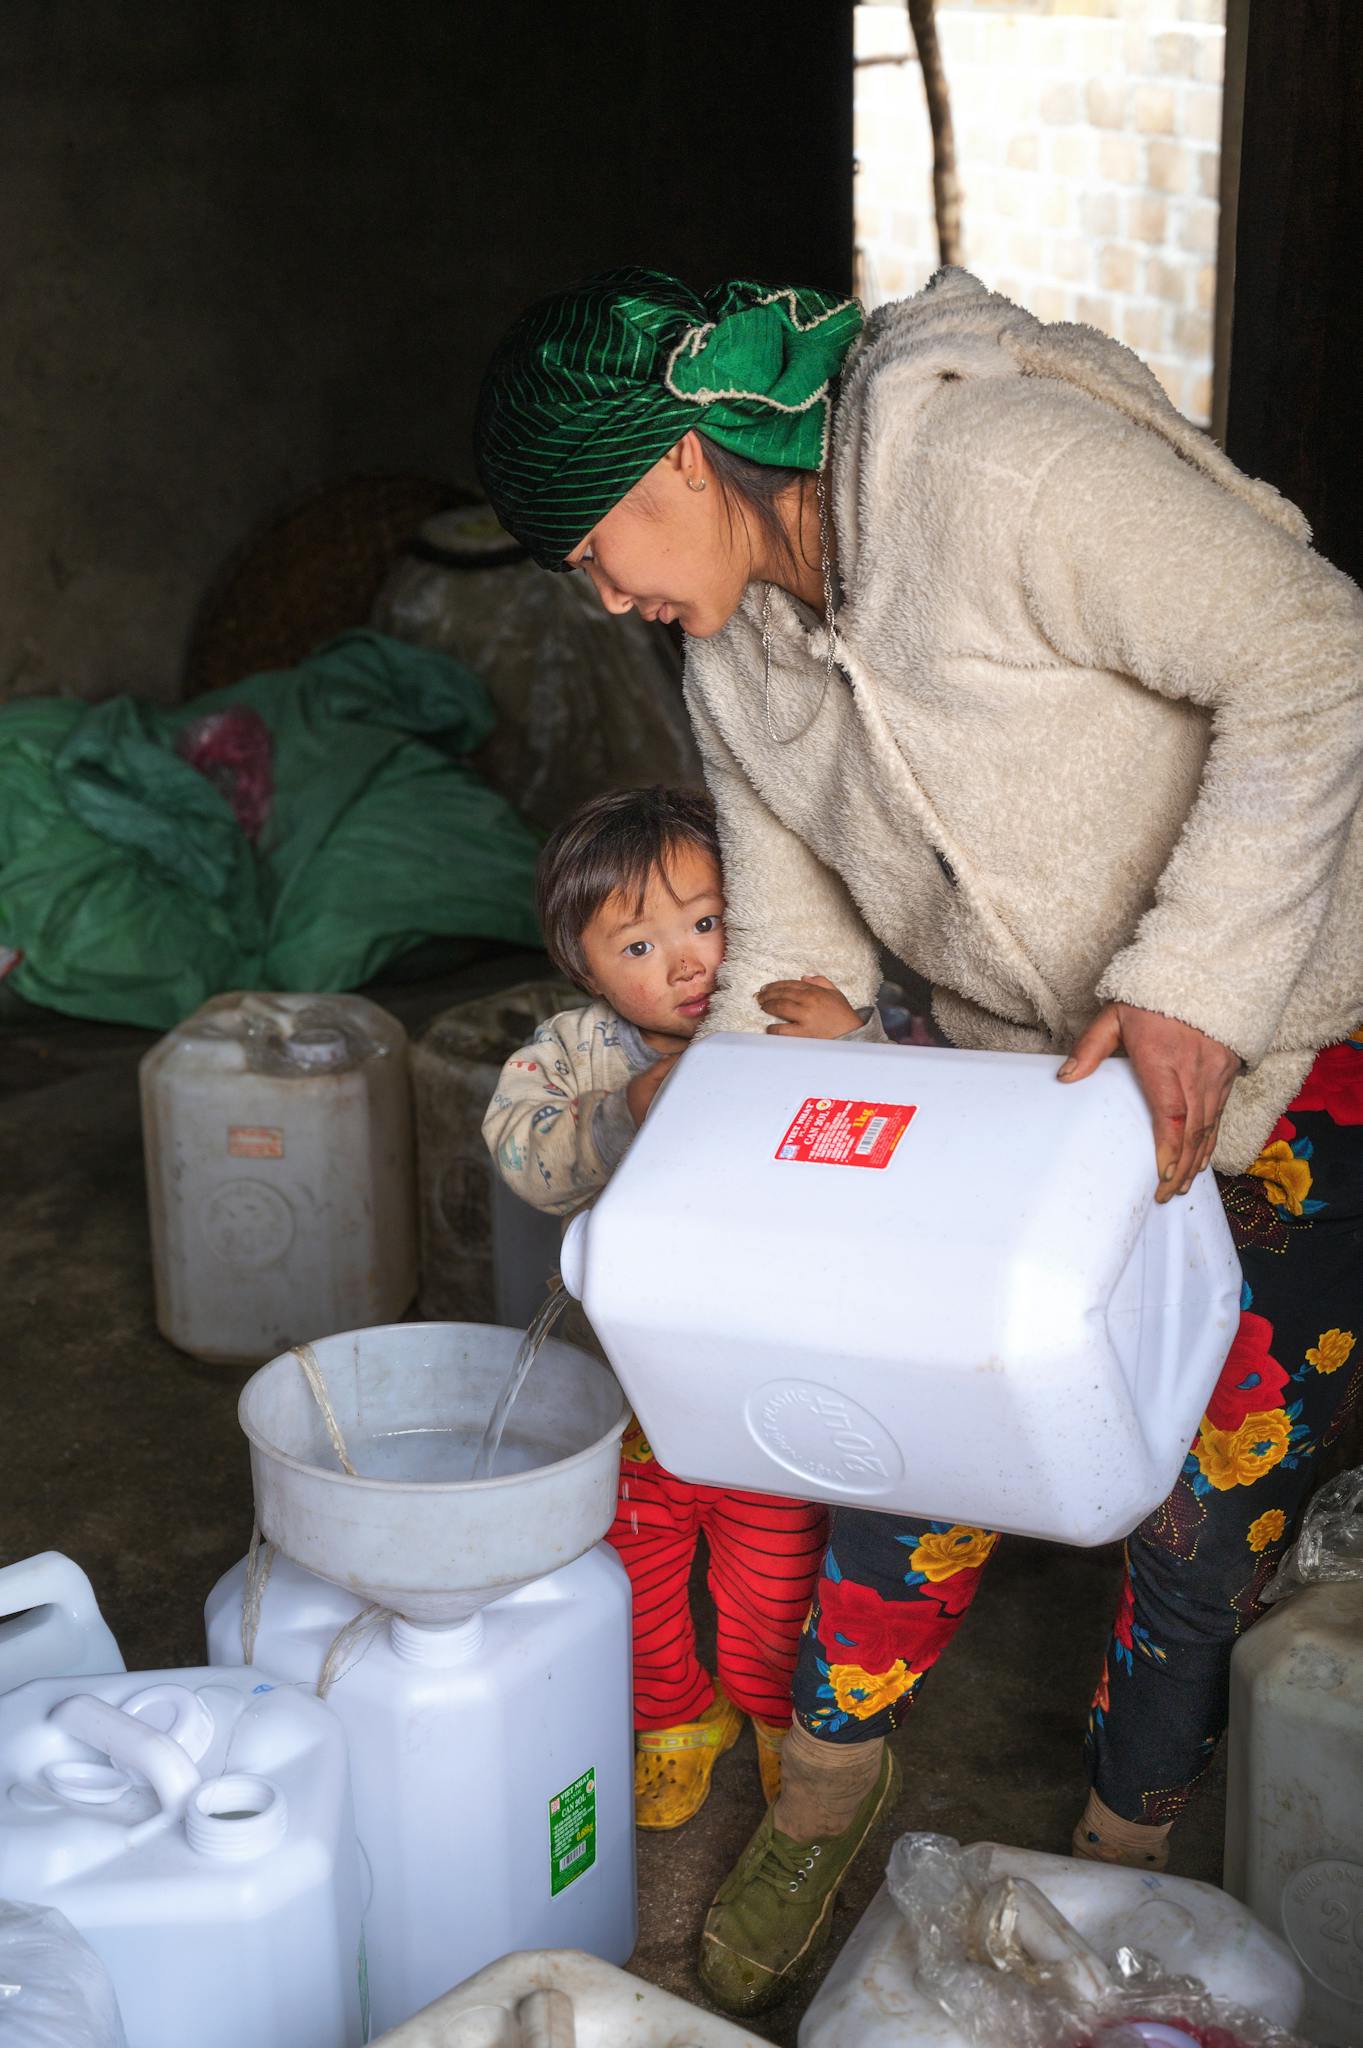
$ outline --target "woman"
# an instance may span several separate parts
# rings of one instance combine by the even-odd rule
[[[679,621],[687,635],[686,696],[718,808],[729,901],[727,961],[708,1029],[784,1029],[815,966],[862,1006],[875,995],[878,941],[930,979],[938,1025],[954,1045],[1065,1053],[1059,1079],[1077,1083],[1119,1049],[1130,1059],[1151,1109],[1159,1202],[1214,1162],[1244,1267],[1246,1312],[1176,1492],[1132,1538],[1117,1620],[1089,1731],[1091,1790],[1075,1853],[1162,1867],[1170,1828],[1224,1728],[1229,1657],[1311,1486],[1314,1453],[1341,1427],[1363,1384],[1363,1232],[1363,599],[1310,549],[1302,517],[1181,419],[1138,359],[1089,328],[1044,325],[957,270],[863,324],[857,306],[814,292],[733,284],[703,302],[671,277],[625,270],[531,308],[493,358],[479,407],[479,468],[499,517],[545,567],[585,571],[609,610]],[[970,1600],[993,1536],[841,1509],[803,1643],[781,1793],[709,1912],[701,1971],[714,1998],[751,2012],[795,1988],[825,1936],[838,1883],[896,1790],[885,1734],[897,1724]]]

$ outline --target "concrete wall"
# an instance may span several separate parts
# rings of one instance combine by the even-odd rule
[[[1048,320],[1073,319],[1091,324],[1129,344],[1151,364],[1176,405],[1201,425],[1210,420],[1225,0],[1033,0],[1031,5],[999,5],[996,0],[938,0],[939,33],[952,101],[963,202],[965,261],[988,283]],[[856,7],[856,233],[861,289],[874,303],[916,290],[936,266],[931,144],[919,71],[902,1]]]
[[[850,283],[851,7],[807,0],[783,8],[783,34],[762,43],[760,93],[731,7],[709,0],[649,0],[649,7],[558,8],[532,0],[406,0],[387,8],[351,1],[5,0],[0,109],[0,697],[50,690],[174,697],[193,608],[226,552],[285,500],[329,477],[375,468],[471,478],[468,431],[480,367],[500,331],[525,302],[592,269],[643,261],[705,284],[733,271]]]

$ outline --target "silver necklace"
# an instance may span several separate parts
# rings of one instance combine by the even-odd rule
[[[822,689],[813,711],[802,726],[790,734],[778,733],[772,723],[771,708],[772,656],[770,618],[773,585],[766,584],[761,613],[761,635],[764,654],[764,714],[769,737],[779,745],[792,744],[805,736],[820,716],[832,679],[836,656],[836,631],[824,482],[821,472],[816,478],[816,498],[818,506],[826,641],[825,671]]]

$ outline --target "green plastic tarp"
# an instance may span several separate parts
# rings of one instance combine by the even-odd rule
[[[446,655],[357,631],[330,644],[296,669],[262,675],[167,710],[123,697],[92,707],[57,699],[24,700],[0,710],[0,945],[22,953],[11,983],[29,1002],[84,1017],[168,1028],[215,992],[240,987],[324,991],[358,987],[424,940],[463,937],[539,945],[532,898],[537,837],[463,760],[491,731],[495,715],[480,682]],[[180,733],[210,712],[236,706],[256,711],[272,732],[274,795],[268,821],[255,846],[242,833],[227,796],[174,751]]]

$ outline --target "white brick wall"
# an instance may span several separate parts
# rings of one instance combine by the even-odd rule
[[[1147,359],[1177,406],[1201,425],[1210,418],[1225,0],[937,0],[938,29],[951,93],[962,194],[965,261],[984,281],[1048,319],[1081,319],[1119,337]],[[855,88],[856,230],[859,293],[870,306],[918,289],[937,265],[930,134],[920,77],[903,0],[856,6],[856,56],[905,61],[858,63]]]

